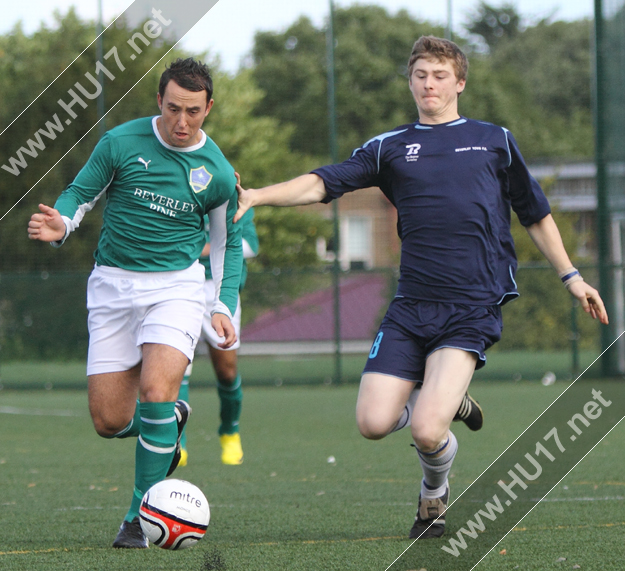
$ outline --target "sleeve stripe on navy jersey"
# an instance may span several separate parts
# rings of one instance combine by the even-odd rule
[[[511,166],[512,162],[512,155],[510,150],[510,146],[508,138],[508,134],[509,132],[506,128],[502,127],[502,129],[504,132],[507,148],[509,158],[509,162],[508,167]]]
[[[359,150],[366,148],[370,144],[376,141],[379,141],[379,144],[377,156],[377,169],[379,174],[380,166],[380,161],[381,149],[382,143],[385,139],[404,132],[408,129],[402,129],[402,130],[384,133],[373,138],[368,141],[361,147],[354,150],[352,154],[352,158]]]

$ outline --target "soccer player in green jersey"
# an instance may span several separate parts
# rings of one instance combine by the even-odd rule
[[[134,488],[130,507],[112,546],[123,548],[148,548],[138,517],[142,496],[151,486],[167,477],[180,461],[180,437],[191,410],[187,403],[177,398],[184,371],[193,358],[205,311],[204,267],[197,261],[205,244],[204,217],[208,215],[212,233],[211,265],[217,293],[210,309],[214,329],[223,338],[222,349],[234,345],[237,338],[231,320],[236,310],[242,263],[241,230],[232,221],[237,205],[236,174],[215,143],[200,129],[212,106],[212,80],[207,66],[190,58],[173,62],[161,76],[157,101],[161,115],[133,120],[105,133],[85,166],[52,207],[41,204],[29,223],[29,238],[60,246],[102,195],[107,193],[103,222],[87,293],[89,344],[87,369],[89,408],[97,434],[106,438],[137,437]]]
[[[237,350],[240,344],[241,305],[240,299],[232,321],[238,339],[229,349],[221,349],[222,340],[210,324],[210,315],[208,310],[204,317],[201,339],[206,343],[217,379],[217,391],[220,403],[220,425],[218,431],[222,451],[221,456],[222,463],[228,465],[239,465],[244,460],[239,428],[243,396],[241,377],[238,370]],[[243,261],[240,290],[245,286],[247,275],[247,266],[246,259],[254,257],[258,254],[259,242],[253,219],[254,215],[253,209],[249,209],[238,223],[242,226],[242,239]],[[204,287],[207,301],[215,297],[215,282],[212,277],[210,261],[210,229],[207,224],[206,245],[199,260],[206,267],[206,281]],[[178,398],[189,402],[189,382],[192,372],[192,363],[185,372]],[[181,440],[181,455],[180,466],[186,466],[188,457],[185,430]]]

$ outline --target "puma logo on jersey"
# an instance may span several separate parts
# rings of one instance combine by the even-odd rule
[[[148,166],[150,162],[152,162],[153,161],[149,160],[146,162],[143,158],[139,157],[138,158],[138,162],[140,162],[145,165],[146,170],[148,170]]]

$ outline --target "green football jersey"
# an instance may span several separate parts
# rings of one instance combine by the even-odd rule
[[[98,246],[94,256],[97,264],[135,271],[155,272],[187,269],[198,259],[205,242],[204,215],[208,215],[215,237],[215,251],[210,253],[214,276],[218,284],[219,299],[232,315],[236,309],[242,262],[241,227],[232,223],[237,207],[236,180],[234,170],[216,144],[202,130],[200,143],[189,147],[174,147],[166,143],[157,131],[157,117],[134,120],[112,129],[103,136],[87,163],[57,201],[55,207],[63,217],[69,233],[77,228],[85,213],[93,208],[98,199],[106,192],[106,203]],[[215,307],[215,311],[226,313],[222,308]]]
[[[257,255],[259,250],[259,241],[254,222],[254,208],[249,208],[237,223],[241,228],[242,236],[241,234],[242,241],[246,242],[249,247],[250,254],[246,257],[253,257]],[[205,266],[205,276],[207,280],[213,279],[211,268],[210,256],[199,257],[199,261]],[[243,290],[246,282],[248,272],[245,252],[245,248],[242,263],[242,270],[239,291]],[[206,224],[206,242],[210,242],[210,225]]]

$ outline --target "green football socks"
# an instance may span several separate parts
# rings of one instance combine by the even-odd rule
[[[154,403],[140,403],[140,433],[137,441],[135,463],[135,486],[130,509],[124,520],[130,521],[139,514],[139,510],[143,496],[150,487],[165,478],[171,463],[177,440],[178,433],[174,402]]]
[[[220,414],[221,424],[218,431],[219,435],[239,433],[239,421],[241,413],[243,393],[242,394],[241,378],[238,374],[234,382],[231,386],[224,386],[218,382],[217,385],[218,394],[220,399]]]
[[[107,438],[119,438],[138,437],[140,432],[140,417],[139,402],[137,399],[136,405],[135,412],[133,417],[126,427],[117,433]]]
[[[189,374],[185,374],[182,381],[179,391],[178,399],[186,402],[190,405],[189,394],[189,387],[190,371]],[[186,450],[186,444],[187,440],[186,433],[186,426],[182,433],[181,442],[181,448]]]

